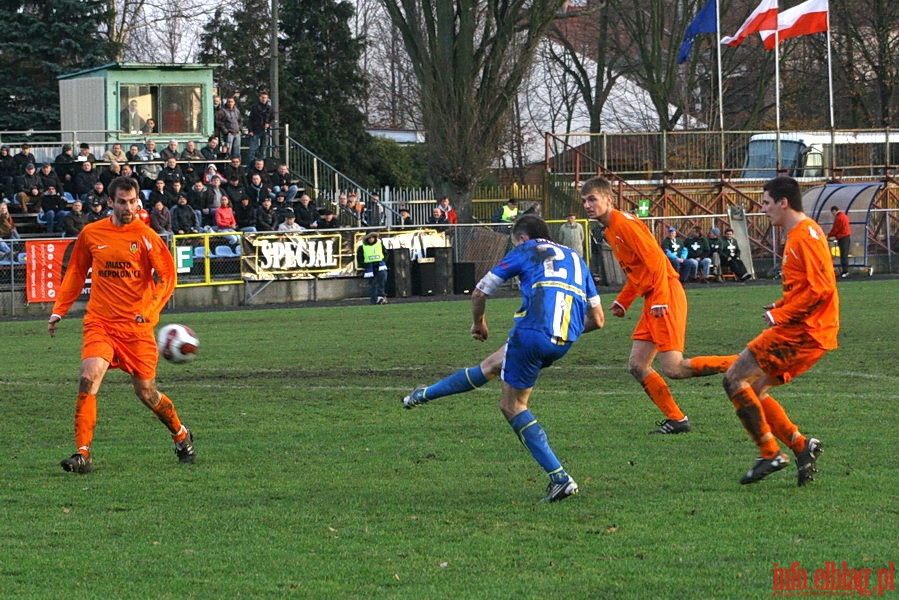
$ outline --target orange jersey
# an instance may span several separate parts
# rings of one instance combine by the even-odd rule
[[[812,337],[821,349],[829,350],[837,347],[837,336],[839,328],[839,300],[831,255],[825,233],[815,221],[806,217],[788,233],[785,245],[782,268],[783,288],[783,298],[777,301],[770,313],[777,329],[786,337],[798,337],[805,334]]]
[[[648,307],[671,304],[671,285],[680,286],[677,274],[655,238],[643,222],[631,214],[613,210],[610,215],[609,223],[605,230],[605,237],[627,278],[626,283],[615,300],[627,310],[636,297],[643,296]]]
[[[91,271],[91,290],[84,321],[86,325],[98,321],[108,325],[113,324],[120,330],[141,331],[153,328],[158,321],[160,312],[173,293],[176,275],[173,257],[163,240],[149,227],[137,219],[126,225],[117,228],[109,217],[86,225],[74,243],[70,259],[52,313],[64,316],[81,293],[90,268]],[[140,314],[146,323],[136,323],[134,317]]]

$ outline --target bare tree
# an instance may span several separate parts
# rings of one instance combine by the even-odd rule
[[[147,62],[190,62],[198,49],[198,37],[202,24],[209,19],[214,12],[216,5],[208,0],[107,0],[110,10],[110,16],[106,26],[109,37],[121,50],[117,60],[127,60]]]
[[[536,48],[547,27],[564,4],[563,0],[381,0],[401,36],[411,60],[420,91],[419,106],[422,124],[427,136],[426,158],[437,193],[452,197],[462,221],[471,221],[470,191],[500,154],[500,146],[509,121],[509,114],[522,82],[529,71]]]

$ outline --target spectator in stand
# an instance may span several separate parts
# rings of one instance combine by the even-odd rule
[[[207,145],[203,147],[200,151],[205,161],[219,161],[228,157],[222,155],[220,149],[220,141],[217,135],[213,134],[207,140]]]
[[[412,220],[410,209],[404,207],[399,209],[400,219],[400,226],[410,226],[414,225],[413,218]]]
[[[24,175],[17,177],[17,192],[16,199],[23,213],[35,212],[39,211],[41,193],[43,189],[42,181],[37,172],[34,164],[30,163],[25,166]]]
[[[277,216],[277,224],[284,222],[288,210],[296,216],[296,214],[291,205],[286,202],[286,196],[278,194],[274,196],[273,203],[272,205]]]
[[[427,219],[427,224],[432,225],[448,225],[449,223],[446,215],[439,206],[432,207],[432,215]]]
[[[493,222],[500,223],[510,224],[516,220],[519,214],[519,211],[517,202],[514,198],[510,198],[505,205],[499,208],[494,215]],[[497,231],[509,230],[509,228],[503,227],[497,229]]]
[[[674,268],[678,273],[680,282],[684,283],[692,279],[695,279],[698,268],[698,263],[686,257],[689,250],[677,239],[677,230],[673,227],[669,227],[667,237],[662,241],[661,246],[665,254]]]
[[[171,210],[171,223],[172,231],[176,234],[187,234],[198,233],[200,229],[200,223],[198,219],[197,212],[189,205],[187,196],[182,194],[177,198],[177,203]]]
[[[224,179],[223,194],[228,195],[235,210],[240,206],[240,202],[243,197],[249,198],[246,192],[245,186],[241,185],[239,178],[236,175],[232,180]]]
[[[177,103],[171,101],[163,112],[162,117],[162,128],[165,133],[183,133],[189,131],[188,123],[183,111]]]
[[[113,179],[122,175],[122,167],[118,160],[112,160],[106,167],[101,169],[99,176],[99,180],[103,183],[105,188],[108,188],[112,180]]]
[[[236,223],[236,229],[242,232],[256,232],[256,208],[251,205],[249,197],[243,194],[239,198],[237,206],[233,210]],[[227,197],[229,200],[233,199],[231,195],[226,194],[223,198]]]
[[[162,167],[160,154],[156,150],[155,140],[149,139],[145,141],[144,149],[139,153],[139,157],[142,163],[147,163],[141,165],[140,170],[142,177],[142,189],[152,189]]]
[[[221,200],[225,195],[222,186],[222,179],[218,176],[214,176],[209,184],[205,184],[209,193],[209,206],[213,215],[213,221],[215,212],[221,205]]]
[[[73,178],[72,185],[73,194],[74,198],[86,202],[88,194],[93,190],[95,182],[99,181],[99,175],[93,168],[93,163],[89,161],[85,161],[81,163],[81,169],[77,172]]]
[[[542,207],[541,203],[538,201],[534,201],[522,214],[530,214],[538,217],[542,219],[543,218]]]
[[[181,182],[185,187],[189,187],[190,184],[186,183],[184,174],[177,162],[176,158],[171,157],[167,159],[165,164],[160,171],[156,178],[165,180],[166,186],[170,188],[175,181]]]
[[[331,209],[323,209],[318,219],[314,222],[312,226],[317,229],[321,230],[336,229],[340,228],[340,224],[334,213]]]
[[[161,199],[158,199],[151,204],[150,219],[150,224],[151,228],[166,239],[171,236],[173,232],[172,227],[172,217],[171,212]]]
[[[287,164],[279,164],[275,172],[271,177],[272,190],[276,193],[286,192],[286,195],[288,204],[292,204],[299,191],[298,186],[293,183]]]
[[[193,140],[186,142],[185,148],[179,158],[181,167],[188,185],[191,185],[202,176],[197,170],[195,163],[200,162],[201,164],[205,160],[201,152],[197,149],[196,144]]]
[[[15,193],[15,179],[19,174],[16,169],[16,164],[14,158],[10,153],[10,148],[7,144],[0,146],[0,192],[7,201],[11,200]]]
[[[40,208],[43,213],[43,218],[46,229],[46,233],[53,234],[65,231],[65,218],[69,211],[67,202],[56,186],[52,184],[42,191]]]
[[[233,96],[226,99],[225,103],[221,110],[221,126],[225,136],[224,139],[230,149],[230,156],[241,159],[241,137],[243,125],[243,118],[236,106],[236,101]]]
[[[716,227],[712,227],[709,231],[709,235],[707,237],[707,241],[709,248],[709,256],[712,262],[711,270],[713,277],[720,280],[721,274],[721,259],[723,242],[720,236],[720,229]]]
[[[270,197],[266,196],[261,199],[260,205],[256,208],[256,227],[257,231],[274,231],[278,223],[278,217],[272,205],[272,201]]]
[[[0,202],[0,238],[5,239],[19,239],[19,235],[15,224],[9,211],[8,204],[6,203]]]
[[[341,227],[353,227],[357,226],[356,212],[354,207],[351,205],[347,194],[341,193],[338,198],[338,220]]]
[[[259,157],[264,157],[267,138],[273,117],[273,109],[267,92],[263,91],[259,95],[258,101],[250,107],[248,122],[249,126],[248,133],[250,137],[249,152],[249,160]]]
[[[60,194],[63,192],[64,188],[62,180],[54,170],[51,163],[45,161],[41,166],[38,174],[41,180],[43,190],[48,189],[51,185]]]
[[[73,153],[73,147],[69,144],[63,144],[61,151],[54,159],[54,169],[63,183],[63,188],[59,190],[61,194],[63,190],[72,193],[71,186],[73,177],[77,171],[77,167]]]
[[[75,156],[75,162],[87,162],[94,163],[98,162],[95,156],[92,152],[89,143],[81,143],[79,146],[79,154]]]
[[[272,199],[273,195],[267,185],[262,181],[261,177],[258,173],[254,173],[249,179],[249,181],[246,187],[246,193],[250,198],[252,203],[257,206],[261,205],[261,201],[265,198]]]
[[[221,204],[214,214],[215,225],[214,230],[217,232],[234,232],[237,228],[237,222],[231,205],[230,200],[227,196],[223,196],[221,200]],[[234,245],[240,241],[237,235],[226,236],[227,244]]]
[[[142,131],[146,123],[139,113],[139,105],[137,99],[131,99],[127,107],[120,112],[120,123],[121,131],[127,133],[136,134]]]
[[[296,216],[297,222],[302,228],[312,228],[319,215],[318,211],[308,195],[305,194],[301,196],[299,201],[294,209]],[[290,206],[289,200],[285,197],[285,203]],[[285,192],[281,192],[277,195],[281,196]]]
[[[121,143],[116,142],[112,146],[110,150],[108,150],[104,153],[102,158],[104,162],[108,162],[110,163],[114,161],[123,162],[127,162],[127,156],[122,147]]]
[[[447,222],[450,224],[457,224],[458,220],[457,213],[451,205],[448,197],[444,196],[439,200],[438,206],[443,213],[446,217]]]
[[[121,163],[128,163],[133,164],[137,163],[141,161],[140,154],[140,147],[136,144],[131,144],[129,149],[126,153],[126,159]]]
[[[277,225],[277,232],[298,232],[306,230],[296,222],[296,216],[293,210],[288,207],[279,215],[284,219]]]
[[[259,174],[262,181],[271,188],[272,182],[271,174],[266,170],[264,159],[257,158],[252,161],[252,166],[247,171],[247,176],[248,178],[255,174]]]
[[[827,234],[828,239],[832,239],[836,241],[839,249],[840,256],[841,278],[848,277],[850,273],[849,269],[850,239],[851,230],[849,219],[845,212],[841,211],[836,205],[830,207],[830,211],[833,216],[834,220],[831,228]]]
[[[245,170],[242,165],[239,157],[231,157],[228,163],[223,165],[220,170],[221,174],[224,175],[228,182],[232,182],[236,176],[240,185],[245,187],[249,181]]]
[[[736,240],[734,238],[734,232],[732,228],[726,228],[724,232],[724,236],[722,248],[722,267],[728,267],[740,281],[745,281],[751,278],[751,274],[747,270],[743,262],[740,258],[740,250]]]
[[[171,158],[178,160],[180,153],[177,140],[171,139],[166,147],[160,151],[160,157],[163,161],[167,161]]]
[[[207,186],[211,184],[213,178],[220,177],[218,170],[215,164],[209,163],[203,173],[202,180]]]
[[[576,213],[569,213],[566,217],[566,222],[560,226],[557,242],[575,251],[579,256],[583,257],[585,250],[585,238],[584,229],[581,224],[576,223]]]
[[[145,123],[144,127],[142,128],[141,133],[146,134],[155,134],[159,132],[154,118],[148,118]]]
[[[64,222],[66,237],[77,237],[87,223],[87,217],[83,210],[83,203],[76,199],[73,203],[71,209],[65,217]]]
[[[92,190],[88,195],[86,199],[85,203],[89,208],[95,200],[99,200],[102,204],[107,205],[109,198],[105,187],[101,181],[97,181]]]
[[[157,179],[155,183],[154,189],[150,191],[148,203],[151,207],[155,205],[157,201],[161,201],[165,207],[172,207],[177,200],[177,197],[170,197],[166,194],[165,183],[163,179]]]
[[[98,198],[93,198],[90,203],[90,209],[87,213],[87,222],[92,223],[103,219],[107,217],[112,213],[112,209],[110,208],[107,200],[103,200]],[[106,197],[108,200],[108,195]]]
[[[685,245],[687,249],[687,258],[696,262],[698,266],[698,278],[701,283],[708,283],[710,274],[711,260],[707,239],[702,235],[701,227],[695,226],[691,228],[690,236],[686,241]]]
[[[136,172],[134,167],[130,164],[126,163],[126,164],[121,165],[121,176],[128,178],[134,179],[137,183],[140,189],[141,179],[140,175]]]
[[[166,186],[163,179],[163,189],[167,199],[165,203],[170,209],[177,205],[179,196],[183,195],[187,196],[187,190],[183,189],[183,184],[179,181],[173,182],[172,186]]]
[[[16,175],[21,176],[25,171],[25,167],[29,164],[37,165],[38,162],[31,150],[31,145],[27,143],[23,143],[20,148],[20,151],[14,157],[16,168]]]
[[[190,189],[188,193],[189,204],[196,210],[201,228],[206,227],[212,227],[214,224],[214,210],[212,207],[212,200],[211,195],[208,189],[202,181],[197,181]]]

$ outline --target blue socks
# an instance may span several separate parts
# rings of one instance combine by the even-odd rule
[[[444,396],[471,391],[486,384],[489,380],[483,373],[479,364],[478,366],[461,369],[451,375],[432,385],[417,391],[413,395],[416,400],[425,401],[433,400]]]
[[[549,446],[546,433],[529,410],[525,410],[514,417],[508,422],[537,462],[547,472],[554,483],[563,483],[569,480],[569,476]]]

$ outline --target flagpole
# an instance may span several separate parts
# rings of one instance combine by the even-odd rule
[[[827,19],[827,54],[828,72],[829,94],[829,105],[830,127],[832,132],[835,126],[834,109],[833,87],[832,66],[831,41],[830,21],[829,16],[830,14],[828,2]]]
[[[781,129],[780,120],[780,96],[779,65],[779,26],[775,25],[775,88],[776,110],[776,125],[777,151],[776,155],[777,159],[777,167],[779,173],[782,168]]]
[[[723,174],[726,168],[726,149],[724,123],[723,108],[723,92],[721,39],[720,12],[719,0],[715,0],[716,37],[717,73],[718,106],[719,118],[720,140],[720,153],[721,161],[720,168],[723,179]]]

